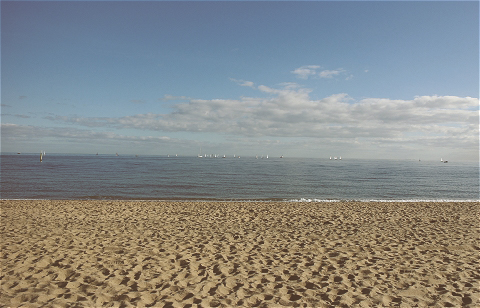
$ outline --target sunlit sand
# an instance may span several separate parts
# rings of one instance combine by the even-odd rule
[[[479,202],[451,203],[397,203],[343,202],[321,203],[278,202],[176,202],[3,200],[1,204],[1,258],[2,262],[0,306],[25,307],[53,306],[64,307],[76,304],[85,307],[124,306],[135,307],[244,306],[274,307],[287,306],[317,307],[348,306],[366,307],[379,306],[457,306],[479,307]]]

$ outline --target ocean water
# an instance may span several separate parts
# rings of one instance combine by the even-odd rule
[[[2,154],[1,159],[1,199],[93,199],[108,200],[115,199],[138,200],[271,200],[299,201],[352,200],[366,201],[373,200],[399,201],[436,200],[449,201],[458,200],[479,201],[479,162],[441,162],[405,160],[340,160],[293,158],[258,158],[252,157],[232,158],[163,157],[157,156],[71,155],[47,154],[40,163],[39,154]]]

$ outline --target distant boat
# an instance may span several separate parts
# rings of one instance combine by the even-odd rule
[[[223,158],[226,158],[226,155],[224,153]]]
[[[20,152],[16,153],[19,155],[22,153]]]
[[[40,155],[40,162],[44,161],[43,160],[43,152],[41,152]]]
[[[266,155],[266,159],[268,159],[268,155]]]
[[[335,157],[334,156],[334,160],[337,160],[339,158]]]
[[[341,160],[342,159],[340,155],[339,160]]]
[[[117,154],[116,152],[116,156],[119,156],[118,152]]]
[[[330,155],[330,160],[332,160],[332,157]]]
[[[201,148],[200,146],[200,151],[198,155],[197,156],[198,158],[202,158],[203,156],[201,154]]]
[[[281,155],[280,158],[283,158],[283,155]]]

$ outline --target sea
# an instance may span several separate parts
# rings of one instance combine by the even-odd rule
[[[22,154],[1,154],[1,199],[63,199],[86,200],[198,200],[221,201],[341,201],[345,200],[366,201],[479,201],[479,162],[451,162],[407,160],[319,159],[308,158],[252,157],[197,157],[155,156],[46,154],[40,163],[40,154]]]

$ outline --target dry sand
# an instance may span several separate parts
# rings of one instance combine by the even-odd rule
[[[480,267],[479,262],[479,203],[384,203],[350,202],[320,203],[248,202],[177,202],[2,200],[1,204],[1,275],[0,306],[49,307],[79,306],[84,307],[171,307],[249,306],[268,307],[292,306],[313,307],[375,307],[379,306],[414,307],[434,306],[439,307],[480,307],[479,294]]]

